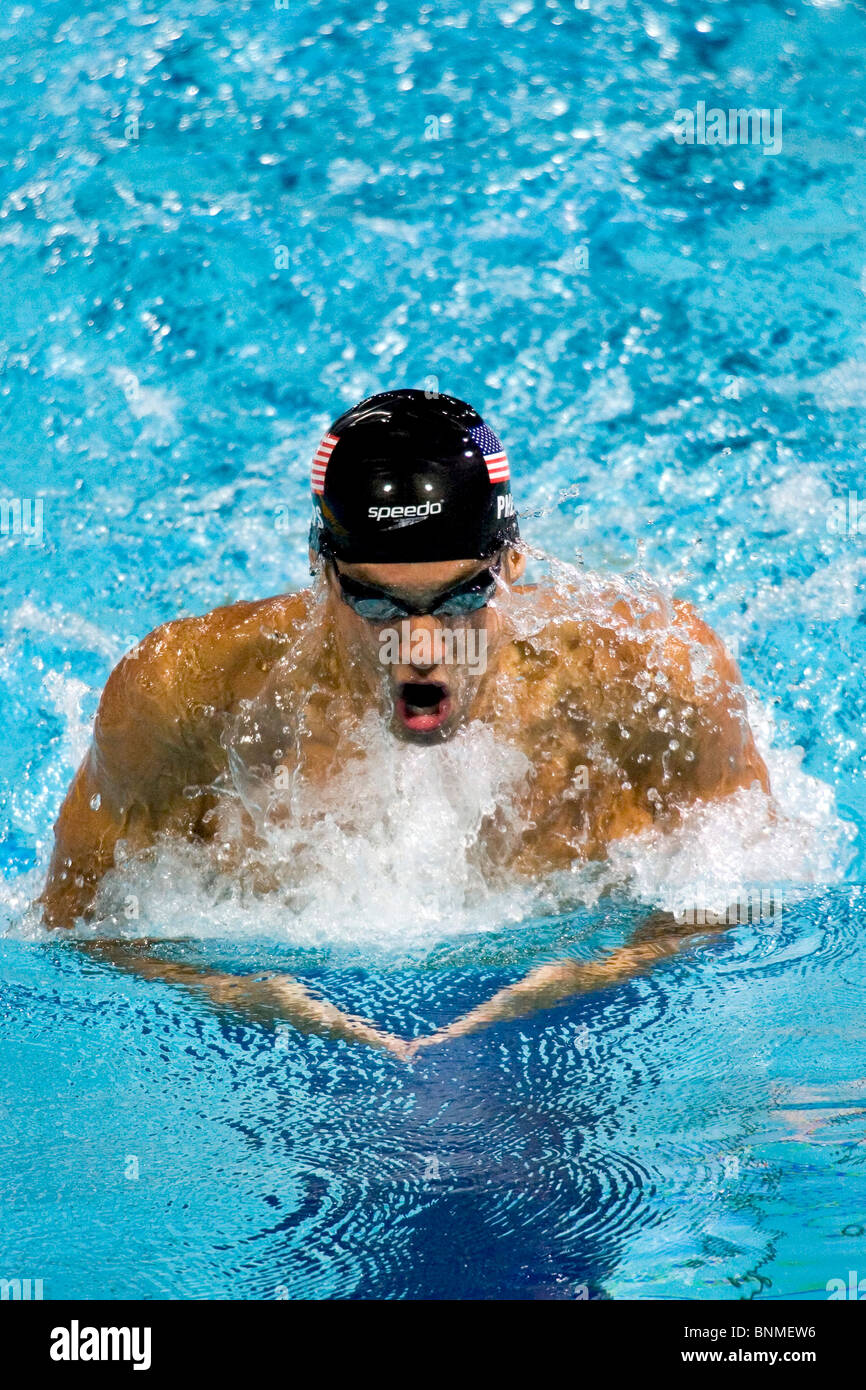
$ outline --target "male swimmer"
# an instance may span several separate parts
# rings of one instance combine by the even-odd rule
[[[748,725],[739,674],[718,639],[685,602],[637,604],[620,588],[598,590],[566,612],[551,590],[519,585],[525,568],[505,449],[472,407],[452,397],[402,389],[369,398],[339,417],[313,458],[310,554],[317,585],[310,590],[216,609],[202,617],[178,619],[155,629],[111,674],[100,701],[91,747],[61,807],[49,876],[40,901],[49,926],[68,926],[93,914],[96,890],[118,851],[142,851],[165,835],[211,840],[220,779],[227,771],[225,728],[252,700],[279,714],[258,758],[315,786],[364,752],[355,736],[361,719],[375,715],[395,739],[428,746],[451,738],[471,721],[480,721],[526,754],[531,768],[522,795],[518,832],[506,836],[495,815],[488,819],[489,863],[516,875],[533,875],[603,856],[612,840],[646,829],[671,827],[691,804],[724,798],[754,784],[769,792],[767,773]],[[178,982],[257,1017],[288,1018],[301,1029],[374,1045],[406,1058],[423,1048],[631,976],[680,948],[691,932],[666,920],[647,923],[627,944],[596,963],[556,962],[539,968],[443,1030],[408,1043],[318,998],[289,976],[234,977],[148,956],[148,943],[85,942],[81,945],[142,976]]]

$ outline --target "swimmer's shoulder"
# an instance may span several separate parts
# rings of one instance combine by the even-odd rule
[[[690,602],[668,596],[659,591],[645,590],[633,597],[619,589],[608,593],[610,624],[603,620],[598,624],[597,646],[608,675],[622,688],[643,689],[648,683],[689,705],[700,707],[740,691],[742,680],[739,670],[716,633],[702,618]]]
[[[700,683],[739,685],[741,676],[716,633],[704,622],[690,602],[666,597],[660,590],[636,588],[626,580],[592,585],[583,595],[576,594],[570,608],[565,608],[560,595],[539,589],[533,597],[536,618],[541,620],[530,639],[517,642],[521,664],[528,672],[533,666],[558,671],[557,688],[572,683],[605,687],[612,693],[614,686],[639,684],[648,670],[655,671],[685,695]]]
[[[257,692],[274,663],[289,650],[309,615],[313,600],[311,591],[301,591],[253,601],[240,601],[213,609],[202,615],[176,618],[157,627],[138,642],[112,671],[103,693],[98,719],[104,732],[140,717],[154,724],[186,725],[232,706]]]
[[[228,662],[243,657],[250,651],[263,658],[279,656],[295,637],[309,616],[314,601],[311,589],[249,601],[239,601],[213,609],[201,616],[178,619],[161,629],[182,651],[193,652],[202,644],[224,656]]]

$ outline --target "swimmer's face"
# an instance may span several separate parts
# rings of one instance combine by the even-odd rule
[[[350,564],[335,560],[327,565],[328,600],[337,636],[361,707],[376,705],[397,737],[410,741],[430,744],[449,738],[472,714],[482,683],[494,675],[504,627],[504,609],[511,585],[523,574],[526,559],[516,551],[507,551],[491,559],[399,564]]]

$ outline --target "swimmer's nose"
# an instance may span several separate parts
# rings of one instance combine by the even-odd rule
[[[432,615],[421,615],[411,619],[410,636],[410,643],[418,631],[426,631],[432,639],[441,625]],[[419,643],[417,645],[413,644],[413,651],[411,661],[411,669],[420,674],[427,674],[436,669],[437,662],[433,661],[425,662],[415,652],[422,652],[425,644]],[[434,649],[432,641],[427,645],[432,655]]]

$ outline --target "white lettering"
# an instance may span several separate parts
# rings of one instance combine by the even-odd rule
[[[134,1370],[148,1370],[151,1365],[151,1327],[79,1327],[78,1320],[73,1319],[69,1328],[56,1326],[51,1333],[50,1358],[56,1361],[132,1361]]]
[[[698,101],[694,111],[678,108],[673,115],[674,139],[677,144],[720,145],[747,144],[760,145],[763,155],[778,155],[782,148],[783,108],[732,108],[727,111],[720,108],[706,109],[705,101]]]
[[[368,508],[368,517],[379,521],[390,518],[394,519],[405,518],[420,518],[441,513],[443,509],[443,502],[439,502],[427,502],[413,506],[380,506],[382,507],[372,506]]]
[[[487,633],[485,628],[460,626],[430,630],[425,627],[414,628],[409,619],[402,621],[400,631],[394,628],[385,628],[380,633],[379,659],[383,665],[404,665],[429,670],[441,665],[463,665],[474,677],[483,674],[487,668]]]

